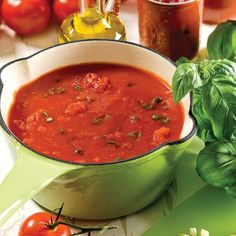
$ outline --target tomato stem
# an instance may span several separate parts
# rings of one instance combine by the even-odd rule
[[[59,209],[59,211],[56,217],[55,223],[56,222],[58,221],[61,214],[62,210],[64,206],[64,201]]]
[[[51,216],[50,221],[50,223],[46,225],[51,229],[55,229],[58,225],[65,225],[71,227],[75,229],[79,229],[80,231],[76,233],[70,235],[72,236],[79,235],[85,233],[89,233],[93,231],[100,231],[112,229],[119,228],[116,226],[108,226],[92,227],[85,227],[79,226],[65,222],[59,220],[61,215],[64,204],[63,202],[61,206],[61,207],[57,209],[56,209],[52,212],[55,213],[55,211],[59,210],[56,216],[56,218],[54,222]]]
[[[87,227],[79,226],[65,222],[61,221],[55,221],[53,224],[53,228],[54,228],[59,225],[65,225],[71,227],[75,229],[79,229],[81,231],[79,232],[71,235],[77,235],[83,233],[85,233],[93,231],[100,231],[102,230],[115,229],[119,227],[112,225],[114,226],[108,226],[92,227]]]

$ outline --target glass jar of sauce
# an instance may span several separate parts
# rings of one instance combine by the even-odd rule
[[[204,1],[203,20],[204,22],[210,24],[217,24],[225,21],[230,19],[232,20],[236,20],[236,0],[206,0]]]
[[[151,48],[172,59],[172,60],[176,60],[183,56],[191,59],[198,53],[200,33],[200,27],[202,20],[203,0],[138,0],[139,25],[140,41],[142,45]]]

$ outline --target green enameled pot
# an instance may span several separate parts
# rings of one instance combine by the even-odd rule
[[[64,66],[82,63],[95,62],[102,62],[117,63],[135,66],[157,74],[163,78],[170,84],[176,67],[173,63],[156,52],[132,43],[106,40],[85,40],[56,46],[43,50],[29,57],[20,59],[7,64],[1,70],[0,75],[1,79],[0,90],[1,96],[0,101],[1,105],[0,122],[3,130],[16,150],[17,158],[13,168],[0,186],[0,226],[22,205],[31,198],[44,207],[51,210],[60,207],[64,201],[63,215],[84,219],[103,219],[119,217],[136,211],[148,205],[160,195],[168,186],[174,174],[174,169],[177,161],[191,141],[196,132],[195,122],[189,113],[190,107],[190,95],[188,94],[183,101],[185,116],[184,127],[180,139],[170,143],[166,143],[144,154],[131,159],[114,163],[90,164],[74,164],[56,160],[35,151],[26,146],[12,134],[7,125],[7,117],[14,93],[19,87],[45,73]]]

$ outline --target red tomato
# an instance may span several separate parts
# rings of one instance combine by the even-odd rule
[[[1,10],[2,0],[0,0],[0,25],[2,21]]]
[[[21,226],[19,231],[18,236],[69,236],[71,235],[71,231],[69,227],[65,225],[60,224],[55,227],[54,229],[50,228],[50,220],[51,214],[46,212],[39,212],[30,216],[25,220]],[[56,217],[57,216],[52,216],[53,221],[55,221]]]
[[[54,0],[54,1],[53,7],[54,13],[56,17],[60,23],[71,14],[76,12],[79,11],[79,2],[81,1],[75,0]]]
[[[51,8],[48,0],[19,0],[15,1],[11,0],[3,0],[2,5],[2,16],[8,26],[14,30],[17,33],[21,35],[29,35],[38,33],[45,29],[48,25],[50,20],[51,14]]]

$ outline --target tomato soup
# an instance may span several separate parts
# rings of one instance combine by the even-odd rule
[[[84,64],[61,68],[46,74],[22,87],[17,91],[9,113],[9,128],[24,144],[45,155],[61,160],[79,163],[99,163],[112,162],[130,158],[143,154],[166,142],[178,140],[183,127],[184,119],[182,104],[174,104],[170,87],[159,77],[151,73],[134,67],[116,64],[93,64]]]

